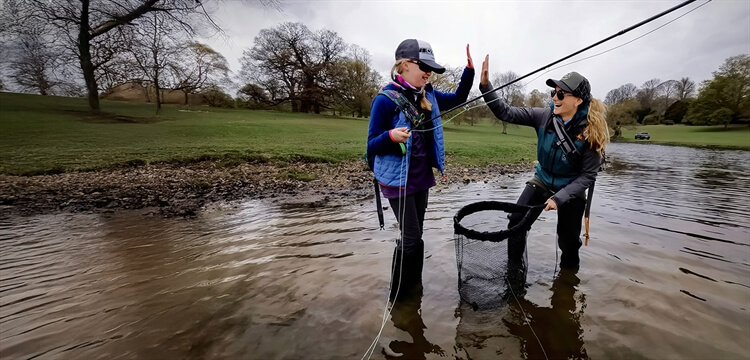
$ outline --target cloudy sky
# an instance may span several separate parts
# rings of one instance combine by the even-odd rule
[[[593,1],[556,0],[540,1],[392,1],[388,0],[348,1],[321,0],[305,1],[284,0],[282,11],[237,0],[227,0],[218,7],[215,17],[228,36],[211,38],[206,41],[226,57],[233,71],[239,72],[239,60],[244,50],[253,46],[254,39],[261,29],[274,27],[283,22],[302,22],[312,31],[326,28],[337,32],[345,42],[365,47],[372,56],[374,69],[386,76],[394,61],[394,49],[404,38],[416,38],[430,42],[438,62],[445,66],[465,66],[465,44],[469,44],[478,70],[486,53],[490,55],[490,72],[512,71],[524,75],[672,7],[682,1]],[[562,63],[566,63],[605,51],[641,36],[703,4],[700,8],[633,42],[599,56],[553,70],[532,81],[538,74],[525,79],[527,93],[533,89],[547,90],[543,81],[550,77],[558,78],[570,71],[578,71],[590,80],[595,96],[603,99],[608,91],[629,82],[639,86],[653,77],[663,80],[689,77],[697,82],[709,79],[728,56],[750,53],[750,0],[699,0],[672,13]]]

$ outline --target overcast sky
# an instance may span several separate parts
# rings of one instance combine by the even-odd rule
[[[372,67],[386,76],[394,61],[395,48],[403,39],[416,38],[429,42],[432,46],[438,63],[445,66],[465,66],[465,44],[469,44],[478,71],[485,54],[490,54],[490,72],[512,71],[524,75],[672,7],[682,1],[457,1],[332,1],[328,0],[298,1],[285,0],[281,11],[236,0],[222,2],[214,17],[226,32],[227,38],[211,38],[206,41],[226,57],[233,72],[239,72],[239,60],[244,50],[253,46],[255,37],[261,29],[274,27],[283,22],[302,22],[312,31],[326,28],[337,32],[345,42],[365,47],[372,56]],[[526,79],[526,94],[533,89],[548,90],[543,81],[550,77],[558,78],[570,71],[578,71],[589,79],[595,96],[602,99],[608,91],[630,82],[639,87],[646,81],[653,78],[664,80],[689,77],[698,83],[710,78],[727,57],[750,53],[750,0],[714,0],[679,19],[631,43],[602,55],[551,71],[530,82],[538,74]],[[562,64],[595,54],[628,42],[688,12],[707,1],[699,0],[672,13],[566,61]]]

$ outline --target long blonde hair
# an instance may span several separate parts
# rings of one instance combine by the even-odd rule
[[[396,73],[400,75],[403,71],[402,64],[411,59],[398,59],[391,69],[391,78],[395,80],[395,75]],[[426,97],[424,86],[421,91],[420,106],[423,110],[432,111],[432,105]]]
[[[591,145],[591,148],[596,150],[601,155],[609,139],[609,132],[605,117],[606,107],[599,99],[592,98],[589,105],[588,118],[588,124],[584,131],[584,137],[588,140]]]

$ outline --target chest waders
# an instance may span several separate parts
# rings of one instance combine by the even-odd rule
[[[562,148],[566,155],[571,158],[579,159],[582,156],[575,146],[573,141],[569,136],[565,130],[562,123],[553,117],[554,128],[558,139],[557,145]],[[585,245],[587,247],[590,236],[589,235],[589,220],[595,182],[595,180],[589,187],[587,192],[586,203],[584,214],[584,219],[585,231],[584,235],[585,239]]]

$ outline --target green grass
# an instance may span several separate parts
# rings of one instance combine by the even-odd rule
[[[725,129],[724,126],[692,126],[674,125],[670,126],[664,125],[647,125],[631,129],[623,130],[624,141],[633,142],[646,142],[672,145],[676,145],[698,147],[708,147],[750,150],[750,127],[747,125],[731,125]],[[639,132],[648,132],[652,138],[648,141],[640,140],[634,140],[634,135]]]
[[[361,159],[366,147],[368,119],[336,117],[321,115],[195,107],[188,111],[181,106],[166,105],[159,116],[154,115],[155,105],[102,100],[103,117],[89,115],[86,99],[0,93],[0,173],[24,175],[96,169],[161,162],[184,163],[202,160],[220,160],[231,165],[247,160],[283,162],[300,161],[333,163]],[[509,163],[533,159],[535,136],[531,128],[509,128],[510,135],[500,135],[501,127],[485,124],[474,126],[448,124],[446,128],[447,154],[456,156],[454,161],[465,164]],[[303,174],[288,174],[285,176],[306,178]]]
[[[247,161],[291,162],[298,161],[334,163],[351,160],[361,160],[366,147],[368,119],[336,117],[321,115],[195,107],[188,111],[181,106],[166,105],[159,116],[154,115],[155,105],[109,101],[102,101],[103,116],[91,116],[85,99],[5,93],[0,93],[0,173],[20,175],[55,173],[76,170],[86,170],[164,162],[185,163],[203,160],[218,160],[229,165]],[[478,165],[526,162],[536,160],[536,134],[530,127],[509,126],[507,135],[501,134],[501,128],[484,121],[476,126],[447,124],[445,128],[446,152],[453,165]],[[715,127],[646,126],[624,132],[624,136],[631,141],[637,131],[649,131],[653,142],[750,149],[750,129],[746,127],[725,130]],[[280,176],[310,180],[309,174],[289,172]]]

